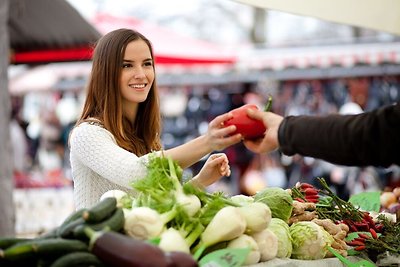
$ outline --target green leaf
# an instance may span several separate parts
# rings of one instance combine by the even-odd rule
[[[360,232],[354,232],[348,233],[348,234],[345,239],[345,241],[354,241],[352,240],[356,238],[359,237],[359,234],[364,234],[368,236],[372,237],[370,232],[358,231]]]
[[[242,266],[248,255],[250,251],[250,248],[238,248],[234,249],[224,249],[218,250],[208,254],[201,259],[199,263],[199,267],[238,267]]]
[[[357,194],[350,197],[349,202],[353,204],[353,205],[357,207],[357,206],[361,209],[367,211],[372,211],[379,212],[380,210],[380,193],[381,192],[378,191],[374,192],[362,192]]]

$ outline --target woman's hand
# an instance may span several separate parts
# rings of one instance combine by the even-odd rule
[[[208,186],[212,184],[218,180],[223,176],[230,176],[231,172],[228,159],[225,153],[217,153],[213,154],[209,157],[200,171],[191,181],[194,185],[202,187]]]
[[[215,151],[222,150],[230,146],[240,142],[242,138],[241,134],[232,135],[236,130],[236,126],[232,125],[232,126],[225,127],[224,122],[232,118],[234,116],[230,113],[227,113],[220,115],[213,119],[209,124],[208,130],[205,135],[207,139],[207,144],[211,145],[211,151]]]

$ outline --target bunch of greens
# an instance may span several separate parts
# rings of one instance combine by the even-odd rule
[[[326,182],[324,178],[317,178],[320,183],[322,187],[318,193],[322,195],[319,200],[316,206],[316,210],[319,218],[322,219],[330,219],[335,222],[343,220],[349,220],[355,222],[363,221],[364,213],[357,208],[351,203],[340,198],[332,191]]]
[[[365,241],[365,251],[370,255],[375,255],[384,253],[389,252],[395,254],[400,255],[400,221],[394,223],[390,221],[387,217],[383,215],[379,215],[377,219],[383,226],[383,230],[381,234],[375,238],[367,238]]]
[[[227,225],[226,220],[233,219],[219,213],[226,207],[235,207],[239,206],[220,192],[208,193],[194,186],[189,182],[183,184],[183,169],[170,158],[151,154],[147,166],[148,171],[146,176],[132,183],[132,187],[139,193],[133,200],[132,209],[126,211],[125,232],[134,237],[150,240],[160,244],[166,251],[170,245],[171,249],[177,249],[176,245],[179,244],[181,251],[196,253],[198,258],[206,248],[213,245],[226,240],[229,236],[221,230],[229,229],[229,225],[236,225],[232,221]],[[222,225],[221,221],[225,221]],[[186,247],[181,244],[186,244]]]

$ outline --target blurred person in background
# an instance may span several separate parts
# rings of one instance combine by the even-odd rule
[[[263,138],[255,140],[244,140],[244,145],[250,150],[257,153],[267,153],[278,149],[285,155],[292,155],[297,154],[322,159],[335,164],[350,166],[365,166],[388,167],[394,164],[400,165],[399,153],[400,149],[400,102],[392,105],[388,105],[375,110],[356,115],[342,115],[336,114],[324,116],[308,116],[304,115],[283,117],[271,112],[248,110],[248,114],[251,118],[262,120],[267,129]]]
[[[146,173],[145,163],[148,159],[149,154],[155,151],[173,159],[184,169],[192,165],[211,152],[223,149],[241,141],[240,134],[228,136],[236,130],[236,126],[228,127],[223,127],[223,122],[231,118],[231,114],[227,113],[217,117],[209,123],[209,127],[206,133],[179,146],[163,151],[160,138],[161,130],[161,118],[155,74],[154,56],[152,46],[149,40],[138,32],[127,29],[119,29],[104,35],[97,43],[94,51],[92,70],[89,80],[86,98],[82,113],[70,135],[70,156],[74,189],[75,208],[89,207],[98,202],[102,194],[109,190],[116,189],[130,191],[133,180],[143,178]],[[230,176],[230,171],[228,159],[224,153],[218,153],[210,156],[198,174],[192,178],[191,182],[200,186],[208,186],[223,176]]]
[[[28,152],[29,146],[27,137],[24,128],[20,125],[22,124],[20,116],[20,110],[21,106],[20,99],[14,98],[12,100],[12,106],[10,124],[10,134],[12,150],[13,155],[14,175],[18,176],[22,175],[29,170],[31,164],[31,160]]]

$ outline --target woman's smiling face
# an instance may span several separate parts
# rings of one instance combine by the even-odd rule
[[[139,39],[131,42],[127,44],[123,60],[122,70],[120,78],[120,88],[123,100],[123,109],[128,110],[132,107],[137,107],[139,103],[144,102],[147,98],[149,92],[152,86],[155,76],[153,61],[149,47],[143,40]]]

